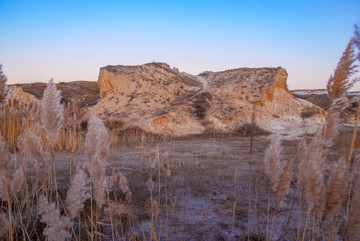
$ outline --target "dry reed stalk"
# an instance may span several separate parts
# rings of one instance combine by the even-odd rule
[[[150,227],[152,231],[154,228],[154,216],[152,210],[153,194],[153,188],[154,184],[152,178],[152,173],[150,173],[150,176],[148,180],[147,181],[148,189],[150,193],[150,217],[151,215],[150,223]],[[152,238],[152,232],[151,234],[151,240]]]
[[[56,208],[54,203],[49,203],[46,197],[41,195],[38,200],[39,215],[41,215],[41,221],[47,224],[47,227],[44,228],[43,234],[51,241],[62,241],[68,239],[70,234],[67,228],[69,224],[69,219],[65,216],[61,216],[60,213],[59,209]]]
[[[236,210],[237,194],[237,171],[236,158],[237,154],[236,156],[236,152],[235,150],[234,161],[234,198],[233,209],[232,226],[232,235],[234,235],[235,219]]]
[[[8,208],[8,216],[9,228],[8,240],[12,241],[13,239],[14,230],[13,223],[12,218],[13,220],[12,212],[12,208],[11,210],[12,204],[12,200],[11,195],[10,184],[8,183],[9,179],[5,178],[3,181],[5,187],[6,197],[7,204]]]
[[[70,187],[67,192],[66,201],[67,206],[70,220],[74,220],[74,218],[78,216],[78,213],[82,210],[84,206],[84,202],[90,198],[90,191],[89,182],[87,177],[84,171],[80,169],[78,169],[78,170],[75,174]]]
[[[163,155],[163,168],[165,183],[165,214],[166,218],[165,222],[166,240],[168,240],[169,236],[168,227],[169,219],[169,215],[168,198],[168,177],[170,177],[171,173],[167,160],[168,158],[168,154],[166,151]]]
[[[109,216],[111,229],[112,240],[115,240],[114,227],[114,222],[112,212],[110,212],[108,216]],[[109,186],[111,183],[111,182],[110,178],[109,178],[106,183],[106,192],[108,207],[110,207],[110,197]]]
[[[355,161],[354,159],[354,164],[351,164],[352,156],[353,158],[353,153],[357,135],[358,125],[358,124],[360,120],[360,98],[358,102],[357,116],[354,127],[353,133],[350,150],[349,152],[347,166],[347,170],[348,172],[351,168],[352,165],[353,170],[354,172]],[[351,178],[349,182],[349,187],[347,204],[346,213],[348,215],[350,201],[350,197],[352,190],[353,179],[354,175],[351,175]],[[359,42],[360,40],[360,36],[358,40]],[[360,35],[359,32],[358,34]],[[360,47],[359,48],[360,50]],[[360,57],[360,54],[359,55]]]
[[[160,160],[160,155],[158,150],[158,146],[157,149],[157,160],[158,176],[158,204],[160,208],[161,192],[161,173],[160,169],[161,171]],[[159,236],[160,238],[160,235]]]
[[[357,190],[355,190],[351,203],[351,207],[348,218],[347,218],[345,234],[345,240],[348,241],[356,241],[360,239],[360,188],[358,187],[357,186]]]
[[[0,238],[4,237],[7,233],[9,228],[9,223],[7,219],[5,214],[3,213],[1,213],[0,216]]]
[[[303,231],[302,240],[303,241],[305,240],[306,231],[307,227],[307,225],[309,221],[310,214],[312,209],[310,208],[308,208],[308,210],[306,220]]]
[[[249,184],[248,203],[248,232],[247,239],[250,240],[250,230],[251,224],[250,220],[251,210],[251,203],[252,185],[252,162],[253,146],[253,142],[254,130],[256,114],[256,105],[253,105],[252,117],[251,124],[250,144],[249,157]]]

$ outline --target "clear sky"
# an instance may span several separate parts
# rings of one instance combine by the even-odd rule
[[[162,1],[118,1],[64,0],[60,1],[12,0],[0,0],[0,63],[10,83],[27,82],[45,82],[52,78],[57,82],[64,81],[86,80],[97,81],[99,68],[108,65],[136,65],[154,61],[163,62],[191,74],[198,74],[204,71],[218,71],[242,67],[283,67],[289,72],[288,84],[290,89],[309,88],[324,88],[350,38],[353,36],[354,24],[360,24],[360,0],[308,0],[268,1],[246,0],[230,1],[226,0],[218,1],[205,0],[201,1],[172,0]],[[358,84],[355,90],[360,88]]]

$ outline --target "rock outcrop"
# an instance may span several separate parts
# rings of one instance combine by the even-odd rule
[[[233,132],[244,131],[244,127],[251,123],[253,110],[255,110],[256,124],[261,128],[272,131],[299,126],[308,118],[321,117],[321,110],[313,104],[295,97],[286,89],[287,71],[281,68],[243,68],[217,72],[205,72],[196,76],[184,73],[163,63],[151,63],[138,66],[108,66],[101,68],[98,82],[100,90],[100,101],[92,108],[91,112],[95,112],[101,118],[109,122],[123,123],[123,128],[136,127],[152,133],[178,136],[190,134],[200,134],[206,132]],[[311,114],[304,115],[304,111]]]
[[[9,91],[7,97],[8,99],[13,100],[15,99],[19,101],[24,100],[30,102],[34,100],[36,100],[35,96],[29,93],[23,91],[22,88],[18,87],[13,85],[14,86],[9,86]]]
[[[328,107],[329,102],[329,98],[326,90],[325,89],[321,90],[294,90],[290,92],[295,96],[299,98],[304,99],[326,110]],[[359,101],[360,93],[359,91],[355,91],[353,92],[348,92],[346,96],[347,96],[348,100],[348,106],[343,113],[342,113],[344,117],[349,118],[356,118],[356,115]]]
[[[62,97],[62,102],[68,102],[71,100],[76,100],[80,107],[84,107],[91,106],[95,105],[98,101],[100,96],[97,82],[89,81],[76,81],[72,82],[61,82],[56,84],[58,89],[61,91]],[[42,99],[43,92],[46,87],[46,83],[30,83],[28,84],[16,84],[12,86],[16,87],[21,88],[24,92],[29,93],[34,96],[38,99]]]

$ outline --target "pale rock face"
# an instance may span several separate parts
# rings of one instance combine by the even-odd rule
[[[102,119],[124,123],[123,128],[132,127],[139,127],[146,131],[159,134],[178,136],[208,132],[236,132],[239,127],[251,123],[253,106],[256,105],[256,123],[259,127],[272,131],[277,130],[270,124],[279,119],[292,120],[296,119],[301,122],[302,113],[310,108],[316,115],[317,111],[321,118],[321,110],[305,100],[300,101],[287,91],[286,81],[287,77],[287,71],[281,68],[243,68],[217,72],[205,72],[197,76],[180,72],[163,63],[151,63],[138,66],[109,66],[101,68],[98,83],[100,90],[100,101],[91,109]]]
[[[33,96],[33,95],[23,91],[20,87],[12,86],[10,86],[7,98],[10,99],[24,100],[29,102],[38,100]]]

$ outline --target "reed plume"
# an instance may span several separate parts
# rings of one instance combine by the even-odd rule
[[[45,161],[43,148],[41,144],[41,140],[39,136],[35,135],[30,129],[26,129],[21,137],[18,141],[23,143],[17,145],[22,146],[23,146],[25,150],[23,151],[27,154],[31,157],[32,157],[35,162],[35,165],[40,166],[44,165]]]
[[[302,153],[299,153],[300,162],[299,165],[299,174],[300,190],[302,194],[306,199],[309,206],[314,209],[315,213],[318,215],[323,211],[325,203],[325,187],[323,170],[322,163],[323,163],[321,154],[320,150],[321,144],[321,138],[317,134],[308,145],[305,141],[301,142],[299,149]]]
[[[330,77],[327,84],[327,90],[329,97],[329,107],[325,117],[326,119],[326,123],[324,131],[324,141],[327,146],[331,145],[333,139],[338,133],[340,129],[340,115],[344,109],[348,106],[348,100],[346,94],[348,91],[359,79],[357,78],[351,80],[350,78],[356,71],[357,65],[354,64],[355,62],[354,43],[352,39],[348,44],[334,72]]]
[[[3,75],[2,69],[2,65],[0,65],[0,103],[4,103],[7,97],[8,90],[6,82],[7,82],[7,78],[4,73]]]
[[[125,195],[127,202],[131,203],[131,198],[132,194],[128,185],[128,183],[127,178],[122,174],[123,173],[119,171],[117,172],[113,172],[111,177],[112,181],[112,186],[117,185],[119,185],[123,194]]]
[[[61,99],[61,91],[57,90],[56,85],[52,79],[48,83],[44,91],[43,96],[40,102],[41,109],[40,118],[42,126],[46,131],[46,138],[50,141],[52,145],[55,143],[58,133],[62,126],[63,118],[63,105],[60,103]]]
[[[15,172],[13,175],[13,177],[11,183],[11,191],[12,195],[14,195],[18,192],[19,192],[21,188],[25,182],[25,172],[23,167],[21,165]]]
[[[69,233],[67,229],[69,223],[69,219],[65,216],[61,216],[60,214],[60,210],[55,207],[55,203],[49,203],[46,197],[41,195],[38,199],[39,216],[40,214],[41,216],[41,221],[47,225],[44,229],[43,234],[47,237],[49,241],[63,241],[69,238]]]
[[[130,208],[125,206],[125,205],[119,203],[111,200],[110,199],[109,204],[104,210],[106,214],[110,216],[110,215],[114,215],[118,217],[120,217],[124,215],[130,216],[130,217],[134,216],[134,215]]]
[[[96,158],[98,158],[102,159],[106,158],[109,150],[110,144],[110,140],[108,131],[103,122],[98,118],[94,115],[90,118],[89,123],[89,127],[88,131],[86,135],[85,143],[85,147],[89,160]]]
[[[9,183],[8,179],[9,180],[10,179],[9,174],[10,154],[7,149],[4,142],[2,137],[0,135],[0,198],[4,200],[8,199],[7,198],[6,183]]]
[[[357,57],[356,57],[359,62],[360,62],[360,29],[358,25],[355,25],[355,27],[353,41],[358,50],[358,52]]]
[[[293,172],[292,171],[292,167],[293,161],[289,161],[286,165],[284,171],[277,188],[276,196],[276,200],[278,204],[281,202],[288,193],[290,188],[290,183],[292,179]]]
[[[84,205],[83,203],[91,197],[90,192],[89,181],[85,173],[82,169],[78,169],[73,178],[71,186],[67,192],[66,201],[69,212],[69,216],[70,220],[73,220],[78,215],[79,211],[83,209]]]
[[[330,221],[331,216],[333,215],[337,207],[342,203],[345,192],[346,182],[346,162],[344,158],[342,158],[337,162],[333,163],[331,167],[327,190],[326,193],[326,202],[323,216],[323,220],[326,221]]]
[[[10,154],[6,147],[5,143],[2,137],[0,135],[0,172],[6,169],[7,171],[10,160]]]
[[[105,168],[104,163],[100,160],[96,159],[91,162],[91,165],[88,165],[88,170],[90,174],[90,182],[91,182],[93,186],[92,193],[95,199],[97,207],[101,210],[104,204],[105,204],[106,198],[106,187],[107,181],[105,173]]]
[[[90,180],[93,185],[93,194],[97,204],[97,207],[101,209],[105,202],[105,195],[106,185],[107,181],[105,173],[105,167],[107,163],[104,158],[107,156],[110,144],[109,139],[108,131],[103,122],[94,115],[90,119],[89,124],[89,128],[85,140],[85,147],[88,159],[84,166],[89,170],[90,176]]]
[[[278,185],[280,180],[280,171],[281,167],[280,158],[279,156],[281,151],[281,146],[278,133],[273,138],[270,145],[266,151],[265,154],[265,173],[269,182],[269,184],[271,191],[275,193],[277,190]]]

